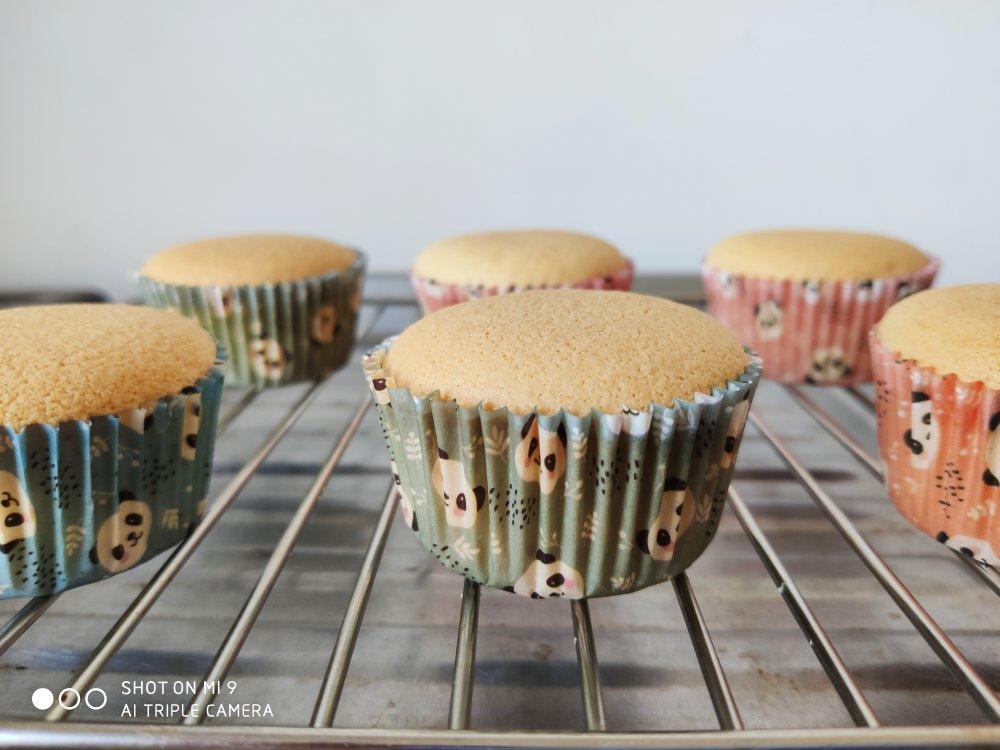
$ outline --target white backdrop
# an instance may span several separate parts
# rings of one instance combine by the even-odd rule
[[[482,228],[540,226],[577,228],[605,235],[637,260],[640,270],[694,270],[705,247],[724,235],[753,227],[810,225],[870,229],[902,236],[945,258],[944,282],[1000,277],[1000,2],[463,2],[64,2],[0,0],[0,286],[95,284],[123,294],[144,256],[166,245],[200,236],[251,230],[285,230],[333,237],[368,250],[375,269],[404,269],[420,246],[444,235]]]

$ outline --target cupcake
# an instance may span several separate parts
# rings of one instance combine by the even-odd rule
[[[148,305],[176,310],[196,320],[222,344],[230,358],[226,385],[258,388],[321,378],[343,365],[353,348],[366,259],[360,252],[322,239],[281,235],[247,235],[204,240],[169,248],[152,257],[141,270],[140,281]]]
[[[470,300],[502,294],[540,288],[573,288],[629,290],[633,276],[633,264],[612,245],[598,238],[574,232],[547,230],[516,230],[480,233],[454,237],[435,243],[421,252],[416,261],[411,276],[416,295],[425,313]]]
[[[759,353],[765,364],[765,376],[782,382],[847,385],[870,381],[872,376],[867,340],[869,330],[895,301],[931,285],[939,263],[905,242],[872,234],[832,231],[785,230],[753,232],[729,238],[710,249],[701,270],[710,311],[745,343]]]
[[[208,488],[222,380],[213,339],[195,323],[172,313],[124,305],[57,305],[0,310],[0,352],[5,365],[0,372],[0,598],[47,595],[124,571],[180,542],[200,516]]]
[[[442,564],[476,582],[534,598],[597,597],[633,591],[670,578],[689,566],[702,553],[716,531],[760,365],[722,326],[702,312],[662,299],[623,292],[548,290],[492,297],[434,312],[366,355],[364,366],[385,433],[404,518],[422,543]]]
[[[880,452],[885,463],[887,494],[908,521],[948,546],[1000,571],[1000,283],[939,288],[921,292],[891,307],[870,337],[875,379]]]

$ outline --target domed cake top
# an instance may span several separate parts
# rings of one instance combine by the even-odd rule
[[[558,285],[574,283],[615,274],[628,267],[629,261],[612,245],[596,237],[574,232],[551,230],[509,230],[463,235],[443,240],[431,245],[422,251],[415,262],[414,271],[417,275],[438,282],[490,287]]]
[[[968,382],[982,381],[989,388],[1000,389],[1000,284],[979,284],[936,288],[923,291],[901,300],[889,309],[877,326],[877,336],[882,343],[905,359],[913,360],[921,366],[934,368],[940,374],[954,374],[961,380]]]
[[[397,384],[422,397],[436,391],[463,406],[507,407],[521,414],[536,408],[544,414],[561,410],[584,415],[592,408],[615,414],[626,408],[641,410],[652,404],[671,405],[675,399],[692,399],[695,393],[708,393],[740,375],[748,366],[748,357],[733,335],[714,319],[700,311],[660,298],[615,291],[567,290],[542,290],[482,299],[440,310],[410,326],[390,345],[384,368]]]
[[[215,364],[216,346],[211,336],[193,321],[175,313],[126,305],[78,304],[13,308],[0,311],[0,357],[5,364],[0,370],[0,423],[16,429],[35,422],[52,424],[106,415],[142,406],[151,401],[177,394],[207,374]]]
[[[730,237],[711,248],[705,260],[708,266],[740,275],[802,281],[847,281],[904,276],[914,273],[927,265],[931,259],[915,247],[901,240],[868,233],[821,230],[774,230],[751,232]]]
[[[247,285],[285,282],[319,276],[346,269],[356,261],[357,253],[350,248],[322,239],[290,235],[264,234],[254,234],[206,239],[175,246],[162,251],[148,260],[140,274],[153,280],[172,284],[192,286],[211,285]]]

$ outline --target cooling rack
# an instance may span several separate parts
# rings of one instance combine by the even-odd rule
[[[872,449],[873,401],[865,389],[820,389],[762,384],[751,416],[720,536],[687,575],[637,594],[590,602],[526,602],[478,587],[438,567],[394,518],[397,500],[363,379],[349,368],[328,381],[274,392],[229,393],[221,421],[213,501],[202,522],[173,554],[107,581],[52,597],[3,603],[7,621],[0,630],[0,745],[38,747],[558,747],[715,748],[750,747],[994,747],[1000,745],[1000,700],[992,686],[1000,679],[1000,576],[908,528],[881,496],[882,468]],[[244,700],[272,708],[272,716],[211,716],[212,708],[235,704],[223,691],[146,698],[153,707],[185,704],[179,715],[121,716],[121,682],[162,679],[224,685],[237,679]],[[362,320],[362,348],[399,329],[418,314],[401,278],[375,277]],[[30,691],[41,684],[83,695],[97,686],[110,696],[107,709],[32,708]],[[698,295],[689,284],[646,278],[639,286],[697,304]],[[299,460],[334,434],[335,442],[318,460]],[[381,572],[385,585],[372,603]]]

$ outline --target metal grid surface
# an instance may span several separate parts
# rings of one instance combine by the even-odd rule
[[[1000,701],[993,687],[1000,679],[1000,577],[907,528],[883,498],[881,464],[872,454],[873,403],[863,389],[809,389],[762,383],[751,417],[720,535],[689,575],[629,596],[585,602],[536,603],[485,590],[440,568],[393,519],[397,503],[376,420],[357,368],[349,367],[326,382],[265,393],[226,393],[211,505],[199,527],[165,559],[79,590],[0,607],[9,618],[0,633],[0,745],[43,747],[337,747],[907,747],[1000,745]],[[242,700],[274,703],[275,719],[204,719],[215,693],[151,699],[196,704],[200,712],[152,719],[119,719],[115,686],[127,679],[229,680],[238,679]],[[397,279],[383,279],[381,295],[368,297],[362,321],[362,348],[401,328],[418,313]],[[107,711],[49,709],[40,720],[27,698],[42,684],[53,689],[104,686],[111,697]],[[374,625],[365,622],[384,556],[389,561]]]

